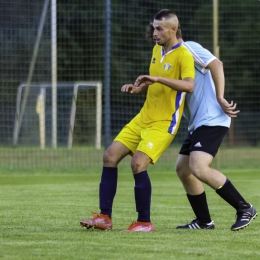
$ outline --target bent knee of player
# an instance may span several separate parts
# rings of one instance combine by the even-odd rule
[[[190,174],[189,168],[185,167],[183,167],[180,165],[176,165],[176,168],[175,169],[178,176],[181,180],[184,179],[186,179],[189,174]]]
[[[151,159],[145,154],[140,152],[136,152],[133,157],[131,161],[131,165],[132,171],[134,174],[137,173],[139,173],[146,170],[147,168],[147,167],[151,161]]]
[[[189,167],[186,166],[182,167],[180,165],[176,165],[176,171],[178,176],[180,180],[183,184],[184,186],[189,185],[189,184],[194,178],[194,176],[190,170]]]
[[[198,165],[194,164],[190,164],[190,167],[192,174],[198,178],[199,178],[201,169]]]
[[[103,155],[103,162],[104,166],[109,167],[115,167],[117,165],[117,161],[115,156],[109,151],[109,149],[105,151]]]
[[[147,169],[147,165],[146,165],[141,161],[135,158],[132,158],[131,165],[132,171],[135,175],[135,173],[139,173],[146,170]]]
[[[198,161],[199,162],[194,161],[192,162],[190,162],[189,165],[191,171],[193,175],[197,177],[197,178],[201,180],[204,179],[205,174],[209,173],[208,172],[208,165],[207,165],[202,162]]]
[[[103,162],[104,166],[109,167],[117,167],[118,164],[125,155],[126,154],[121,154],[120,150],[112,144],[104,153],[103,156]]]
[[[179,155],[177,160],[176,162],[175,169],[177,173],[177,174],[180,179],[185,178],[190,174],[189,161],[189,156]]]
[[[212,155],[202,152],[192,152],[190,156],[189,166],[192,173],[199,179],[204,178],[204,176],[208,174],[211,163],[213,158]]]

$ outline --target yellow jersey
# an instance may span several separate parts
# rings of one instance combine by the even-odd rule
[[[158,126],[159,128],[164,129],[170,133],[175,135],[178,129],[182,115],[186,92],[178,92],[165,85],[157,82],[149,86],[144,105],[140,111],[133,120],[142,127]],[[172,50],[165,54],[162,46],[154,45],[149,72],[151,76],[158,76],[166,78],[170,78],[179,80],[183,80],[185,78],[194,78],[195,76],[194,60],[190,52],[185,47],[181,45],[176,48],[174,46]]]

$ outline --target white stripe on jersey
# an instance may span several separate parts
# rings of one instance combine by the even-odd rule
[[[204,74],[209,70],[205,68],[207,67],[207,65],[215,59],[217,58],[214,56],[210,59],[206,61],[208,62],[204,62],[203,59],[202,60],[195,51],[196,50],[193,50],[191,46],[188,44],[184,42],[183,41],[183,45],[189,50],[193,57],[195,62],[196,63],[200,66],[203,67],[199,70]]]

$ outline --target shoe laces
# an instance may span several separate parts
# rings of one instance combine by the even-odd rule
[[[91,214],[92,212],[93,218],[94,219],[101,217],[99,216],[101,215],[97,213],[92,211]]]
[[[109,221],[111,221],[111,219],[108,215],[100,214],[102,213],[99,214],[95,212],[92,211],[91,214],[92,212],[93,218],[94,219],[100,218],[105,219]]]
[[[138,225],[138,222],[136,221],[134,221],[129,225],[128,229],[132,227],[134,227]]]
[[[248,211],[243,211],[245,212],[241,211],[239,213],[239,210],[236,214],[237,219],[246,219],[250,220],[251,216],[252,217],[250,212]]]

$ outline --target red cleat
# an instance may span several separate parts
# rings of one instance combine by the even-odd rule
[[[108,230],[112,229],[113,225],[111,218],[107,215],[102,214],[98,214],[94,212],[92,212],[93,218],[91,219],[83,219],[80,221],[80,225],[87,228],[87,229],[94,228],[102,230]]]
[[[154,227],[152,223],[150,222],[144,222],[136,221],[138,222],[134,222],[124,231],[129,232],[138,232],[136,231],[145,232],[149,232],[154,231]]]

